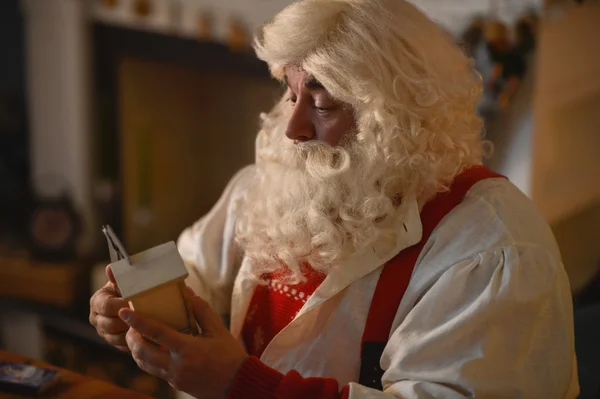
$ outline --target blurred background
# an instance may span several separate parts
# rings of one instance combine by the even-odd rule
[[[110,259],[100,225],[111,224],[130,254],[176,238],[181,231],[209,210],[234,172],[252,161],[259,113],[269,109],[283,89],[270,78],[266,65],[256,59],[249,47],[254,30],[292,0],[4,0],[0,1],[0,261],[0,347],[161,398],[175,397],[168,385],[140,372],[130,358],[104,344],[87,321],[90,294],[105,283],[104,267]],[[600,398],[600,100],[600,2],[563,0],[412,0],[448,31],[473,59],[483,78],[485,91],[478,109],[486,124],[486,138],[494,144],[494,154],[484,161],[493,169],[509,177],[535,203],[555,231],[573,291],[582,398]]]

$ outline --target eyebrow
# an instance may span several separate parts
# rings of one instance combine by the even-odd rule
[[[324,87],[317,79],[313,77],[309,77],[305,82],[304,86],[309,90],[313,90],[324,89]]]
[[[323,90],[325,89],[323,85],[315,78],[311,76],[305,81],[304,85],[306,89],[311,90]],[[284,79],[285,84],[289,87],[290,87],[287,75],[284,75],[283,79]]]

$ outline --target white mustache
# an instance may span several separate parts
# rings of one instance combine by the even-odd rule
[[[328,179],[338,175],[349,169],[352,157],[351,150],[340,146],[334,147],[325,143],[316,141],[307,142],[283,146],[280,149],[272,151],[264,151],[261,155],[260,159],[265,162],[270,163],[290,169],[306,171],[313,179],[320,181]]]

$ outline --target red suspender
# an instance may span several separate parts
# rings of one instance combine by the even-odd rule
[[[458,205],[469,190],[477,182],[487,178],[504,177],[493,172],[484,166],[475,166],[467,169],[461,174],[457,176],[451,185],[450,190],[439,194],[424,206],[421,215],[421,219],[423,230],[422,238],[419,243],[402,251],[386,264],[379,278],[373,297],[362,338],[361,353],[361,366],[359,384],[382,390],[381,378],[384,372],[380,367],[380,359],[391,332],[392,325],[399,306],[408,285],[417,260],[426,242],[437,225],[454,207]]]

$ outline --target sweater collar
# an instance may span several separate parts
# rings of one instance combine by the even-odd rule
[[[405,208],[398,212],[398,218],[395,222],[398,228],[399,233],[396,238],[396,242],[386,248],[380,248],[376,245],[369,250],[332,270],[301,309],[296,318],[314,309],[343,290],[351,284],[377,269],[390,260],[402,250],[418,243],[422,237],[422,227],[419,208],[417,201],[414,197],[410,197],[400,206]],[[235,281],[232,298],[231,321],[231,332],[236,337],[240,337],[244,317],[247,311],[256,283],[250,270],[251,266],[247,259],[244,259]]]

